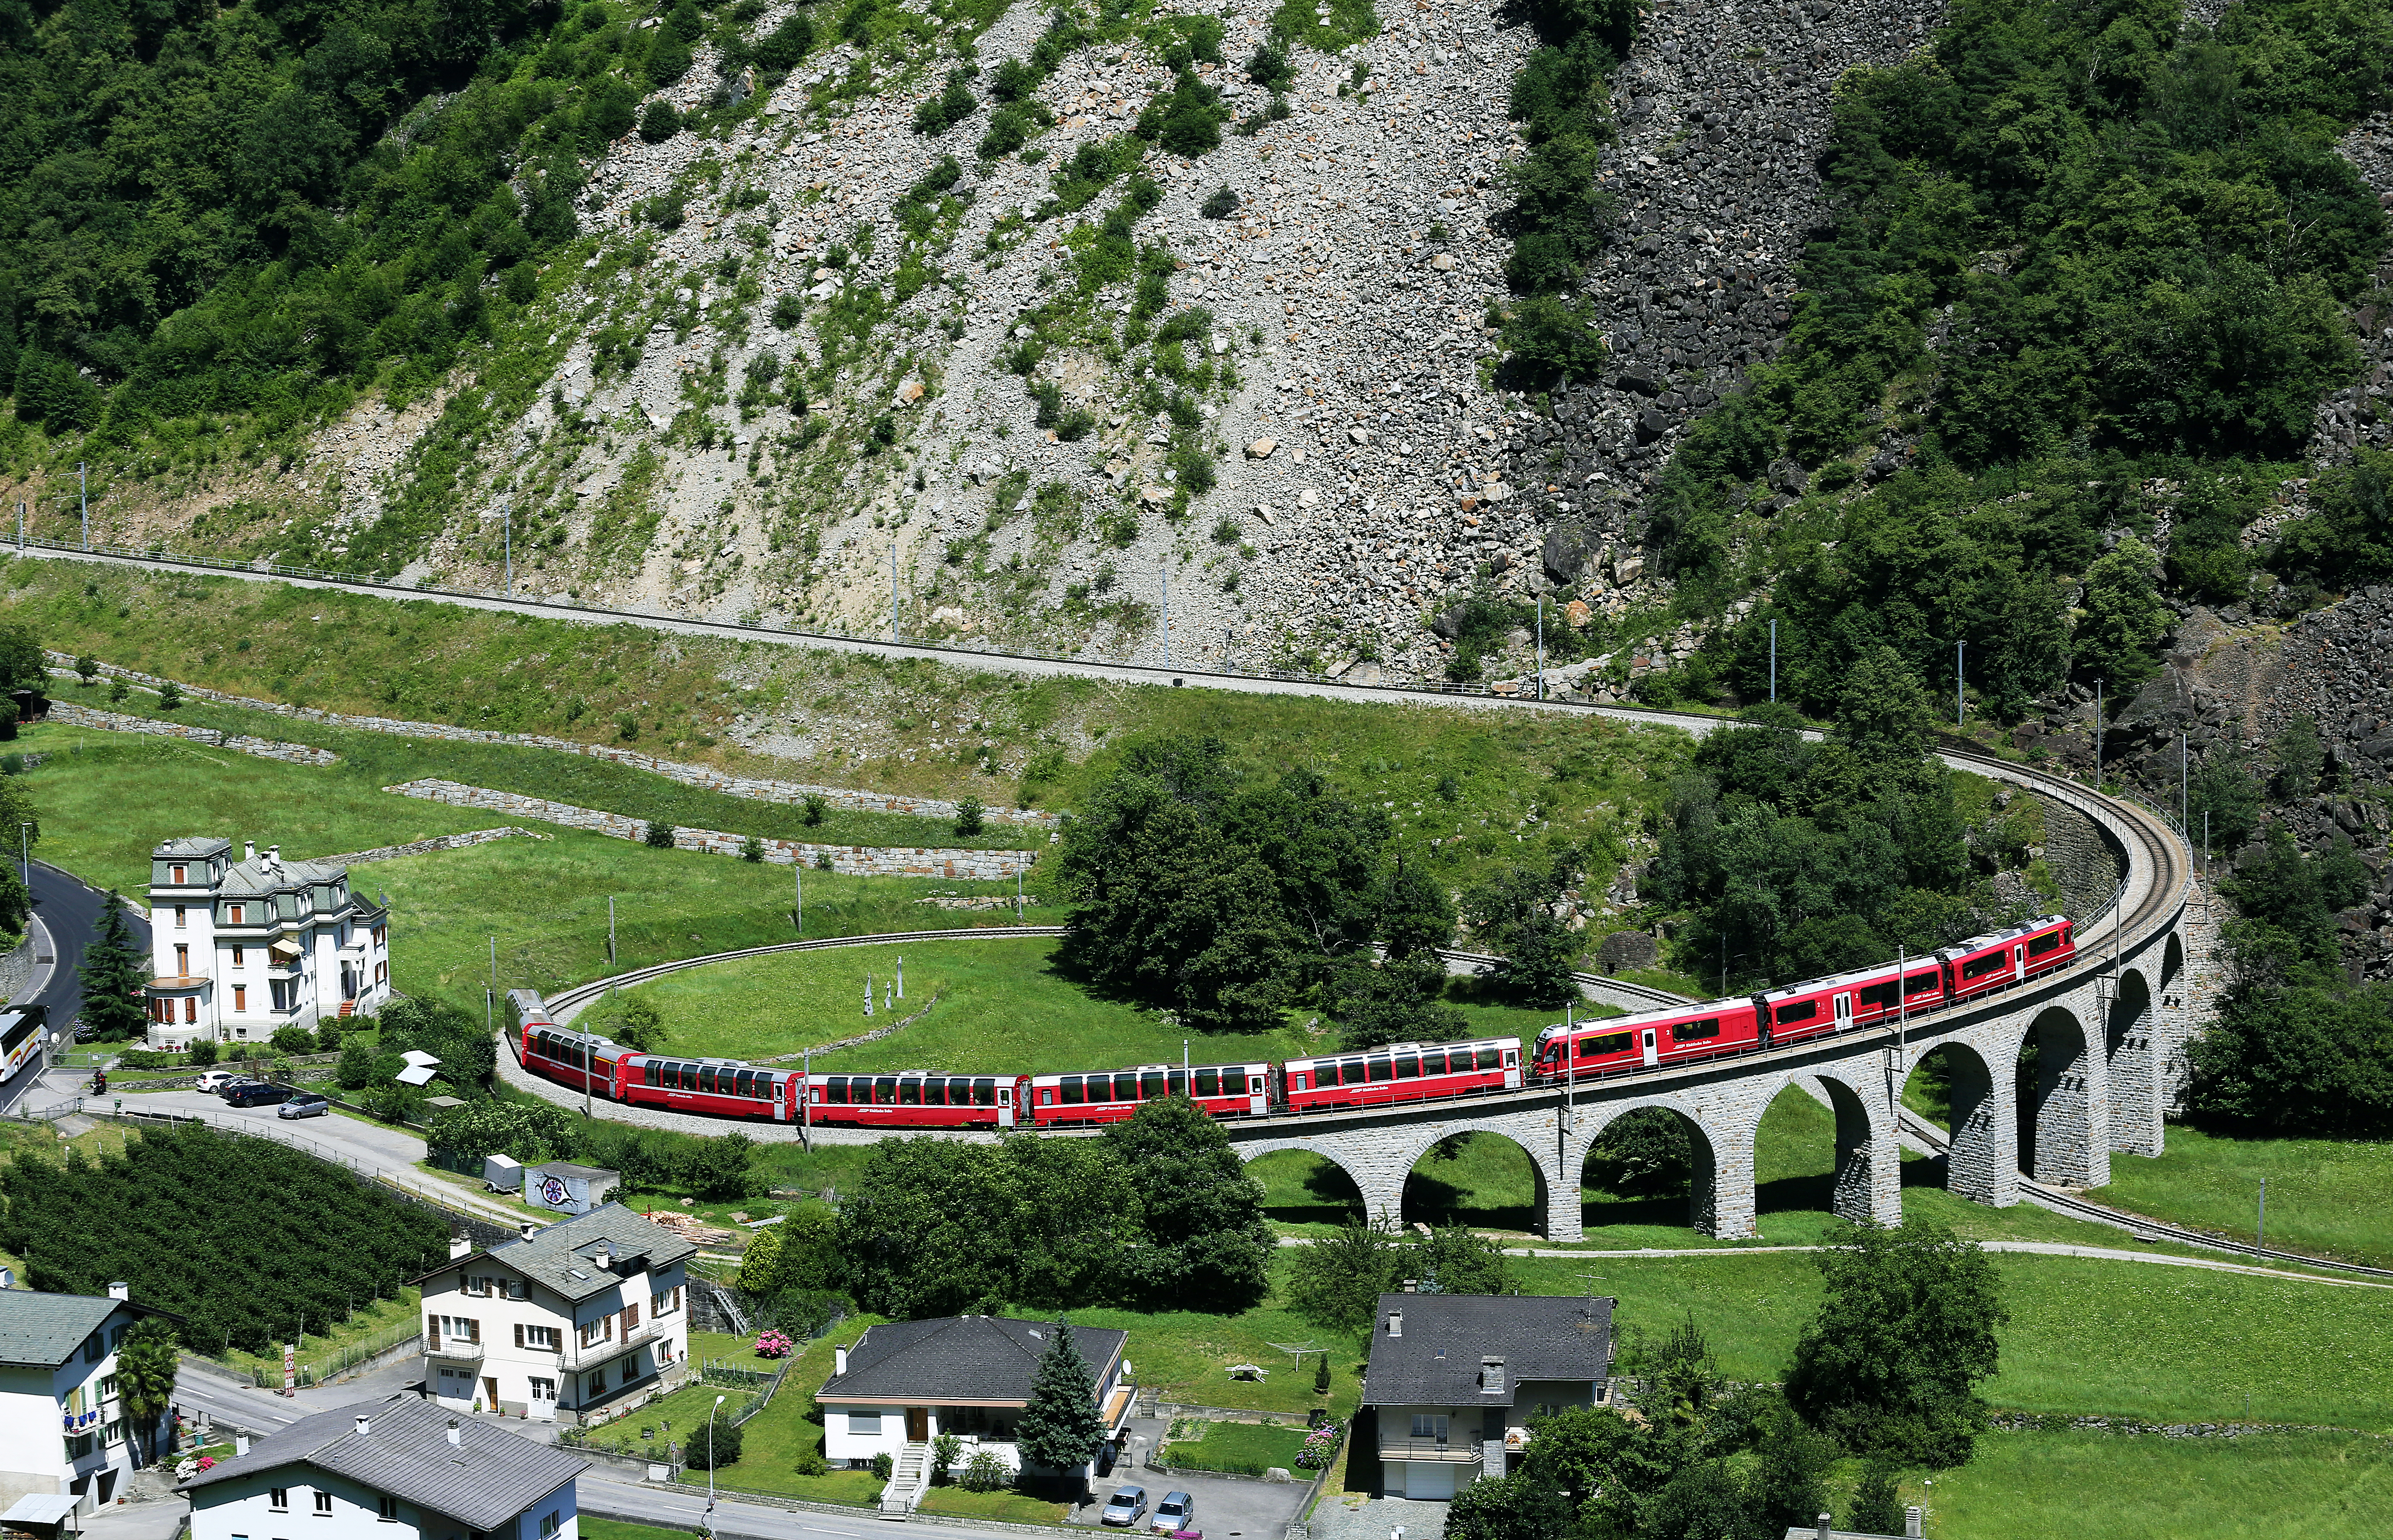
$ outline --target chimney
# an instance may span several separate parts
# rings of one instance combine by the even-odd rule
[[[448,1441],[453,1448],[461,1446],[461,1438],[460,1424],[457,1418],[452,1417],[448,1420],[446,1429]]]
[[[245,1434],[235,1434],[235,1452],[236,1457],[244,1456],[249,1451],[249,1437]]]
[[[601,1238],[594,1249],[593,1259],[597,1269],[602,1272],[611,1271],[612,1258],[610,1242]]]
[[[268,868],[279,870],[281,866],[280,849],[279,844],[268,847],[266,859],[266,864]]]
[[[257,848],[255,841],[244,841],[244,861],[253,863],[256,860],[257,853]]]
[[[519,1229],[522,1239],[530,1240],[536,1235],[539,1226],[533,1221],[527,1220],[519,1222]]]
[[[1922,1508],[1916,1505],[1907,1507],[1905,1510],[1905,1534],[1908,1540],[1919,1540],[1922,1535]]]
[[[470,1254],[474,1248],[474,1245],[470,1237],[460,1233],[452,1235],[450,1244],[449,1255],[451,1259],[461,1259]]]
[[[1832,1517],[1829,1513],[1824,1512],[1818,1515],[1816,1532],[1818,1540],[1830,1540],[1833,1533],[1833,1523]]]
[[[109,1297],[112,1299],[129,1302],[129,1283],[122,1281],[110,1283],[108,1290]]]
[[[1403,1315],[1401,1311],[1391,1311],[1387,1319],[1387,1334],[1392,1338],[1402,1338]]]
[[[847,1349],[843,1346],[835,1346],[834,1352],[835,1364],[834,1371],[834,1377],[843,1377],[847,1373]]]
[[[1412,1294],[1418,1292],[1418,1280],[1411,1278],[1402,1280],[1402,1293]]]
[[[1480,1377],[1482,1394],[1503,1394],[1506,1389],[1506,1365],[1504,1357],[1490,1355],[1483,1357],[1483,1365]]]
[[[360,1437],[371,1435],[371,1420],[369,1415],[361,1413],[355,1416],[355,1430]]]

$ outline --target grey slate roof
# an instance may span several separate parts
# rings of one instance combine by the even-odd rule
[[[473,1417],[460,1417],[433,1402],[398,1396],[315,1414],[252,1444],[248,1454],[221,1461],[177,1488],[189,1494],[238,1476],[294,1465],[308,1466],[347,1478],[482,1532],[498,1528],[577,1476],[590,1463],[551,1445],[538,1444]],[[452,1421],[459,1425],[460,1443],[450,1444],[446,1431]],[[356,1417],[368,1416],[370,1431],[358,1432]]]
[[[203,859],[229,852],[232,845],[229,839],[215,837],[184,837],[163,841],[153,850],[153,858],[166,858]]]
[[[964,1316],[873,1325],[848,1352],[848,1373],[828,1379],[817,1395],[819,1400],[960,1401],[1027,1402],[1039,1362],[1053,1339],[1055,1323],[987,1316]],[[1072,1326],[1079,1355],[1099,1378],[1126,1344],[1126,1330]]]
[[[531,1236],[451,1260],[415,1281],[419,1286],[484,1257],[507,1265],[569,1300],[579,1302],[615,1287],[622,1274],[599,1271],[591,1259],[599,1241],[606,1241],[619,1264],[623,1258],[645,1256],[650,1271],[658,1271],[696,1254],[698,1246],[618,1203],[609,1202],[576,1218],[546,1227]]]
[[[122,1302],[111,1298],[45,1293],[11,1289],[0,1292],[0,1364],[54,1368],[65,1363]]]
[[[1609,1377],[1613,1299],[1609,1298],[1384,1294],[1378,1300],[1362,1403],[1372,1405],[1512,1406],[1515,1390],[1523,1381],[1597,1382]],[[1489,1356],[1504,1359],[1500,1391],[1483,1386],[1484,1360]],[[1393,1337],[1388,1329],[1392,1313],[1402,1314],[1402,1335]]]
[[[329,884],[344,880],[348,872],[345,862],[284,858],[271,868],[263,860],[235,862],[229,867],[216,891],[221,897],[269,896],[281,892],[295,892],[313,885]]]

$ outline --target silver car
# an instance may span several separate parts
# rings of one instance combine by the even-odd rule
[[[277,1118],[291,1119],[326,1116],[329,1112],[330,1103],[327,1098],[314,1092],[300,1092],[281,1103],[277,1110]]]
[[[1133,1527],[1149,1507],[1146,1494],[1142,1487],[1130,1485],[1118,1488],[1103,1508],[1100,1518],[1102,1525],[1117,1527]]]
[[[1195,1503],[1192,1494],[1175,1491],[1167,1494],[1157,1507],[1148,1527],[1154,1533],[1170,1533],[1195,1528]]]

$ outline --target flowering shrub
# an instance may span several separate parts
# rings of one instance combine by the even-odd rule
[[[205,1471],[211,1468],[216,1463],[213,1455],[203,1455],[200,1456],[197,1463],[199,1470]]]
[[[768,1329],[760,1334],[755,1344],[755,1351],[759,1356],[769,1359],[779,1359],[790,1355],[796,1349],[792,1338],[778,1329]]]
[[[1321,1469],[1331,1463],[1339,1445],[1340,1429],[1339,1425],[1330,1423],[1314,1429],[1308,1433],[1295,1459],[1297,1468],[1307,1469]]]

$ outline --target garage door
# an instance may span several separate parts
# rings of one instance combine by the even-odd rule
[[[1406,1466],[1406,1496],[1416,1499],[1451,1499],[1455,1494],[1455,1466],[1447,1463],[1414,1462]]]

